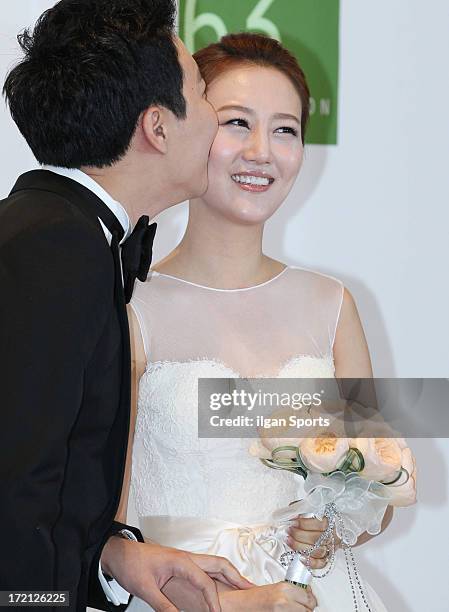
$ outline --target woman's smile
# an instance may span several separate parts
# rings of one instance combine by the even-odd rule
[[[272,176],[262,172],[242,172],[240,173],[231,175],[231,178],[238,187],[246,191],[259,193],[268,191],[273,184],[275,180]]]

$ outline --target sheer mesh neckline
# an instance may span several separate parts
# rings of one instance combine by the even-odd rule
[[[191,282],[176,276],[166,274],[151,270],[151,274],[155,276],[165,277],[196,287],[210,291],[224,292],[228,293],[237,292],[247,291],[263,287],[273,282],[282,276],[291,266],[285,266],[280,272],[273,277],[262,283],[247,287],[231,289],[215,288]]]
[[[198,285],[182,279],[158,273],[149,274],[147,282],[136,283],[132,304],[139,321],[148,362],[182,362],[204,358],[215,359],[248,376],[252,373],[269,374],[278,371],[280,366],[293,356],[300,354],[316,357],[331,355],[344,289],[340,281],[324,275],[289,265],[269,280],[252,288],[230,289],[226,290]]]

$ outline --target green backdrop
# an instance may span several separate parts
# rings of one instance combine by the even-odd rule
[[[339,38],[339,0],[179,0],[179,34],[192,53],[212,42],[216,42],[221,36],[229,32],[254,31],[263,33],[278,39],[296,55],[306,73],[311,92],[311,118],[306,142],[316,144],[337,144]]]

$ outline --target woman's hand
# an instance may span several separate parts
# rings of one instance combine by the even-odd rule
[[[220,604],[223,612],[312,612],[318,604],[310,588],[305,589],[285,582],[278,583],[260,586],[245,590],[234,590],[220,593]]]
[[[294,550],[303,550],[308,548],[315,543],[327,527],[328,523],[326,517],[321,521],[315,518],[306,518],[299,515],[288,530],[289,536],[286,543]],[[328,552],[326,548],[321,547],[311,555],[311,569],[321,569],[325,567],[327,563]],[[388,506],[382,521],[381,533],[387,528],[391,521],[393,516],[393,508]],[[356,543],[353,547],[362,545],[376,536],[364,532],[359,537]],[[335,548],[341,547],[341,541],[334,532],[335,542]]]
[[[328,525],[327,519],[319,520],[315,518],[306,518],[298,516],[288,530],[289,536],[286,543],[294,550],[298,551],[307,549],[314,545],[326,529]],[[321,569],[326,566],[328,559],[328,550],[325,546],[319,548],[311,554],[310,561],[310,565],[312,569]]]

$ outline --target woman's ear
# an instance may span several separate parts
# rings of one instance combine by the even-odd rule
[[[166,110],[157,106],[152,106],[145,110],[142,116],[142,131],[149,144],[160,153],[165,154],[167,153],[167,124],[168,114]]]

